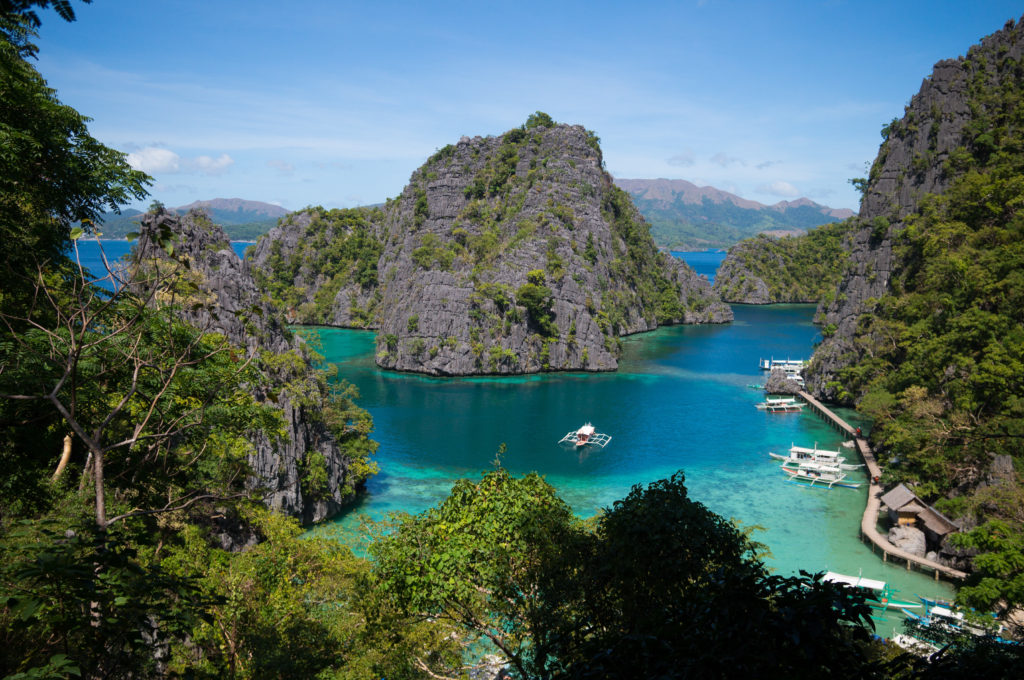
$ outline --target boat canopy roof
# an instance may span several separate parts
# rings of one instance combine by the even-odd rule
[[[858,576],[851,576],[829,571],[824,576],[823,581],[838,583],[844,583],[851,586],[869,588],[875,590],[883,590],[886,586],[886,582],[877,580],[865,578]]]
[[[579,428],[578,432],[576,433],[580,434],[592,435],[595,431],[595,427],[588,423]]]

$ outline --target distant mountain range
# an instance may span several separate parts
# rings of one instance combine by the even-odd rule
[[[640,211],[650,224],[653,238],[659,246],[682,250],[723,249],[760,233],[777,234],[801,234],[814,227],[850,217],[855,213],[847,209],[834,209],[803,198],[766,205],[709,186],[701,187],[684,180],[652,179],[615,179],[616,184],[629,193]],[[182,215],[194,208],[205,209],[214,223],[221,225],[232,240],[255,240],[275,226],[279,219],[291,212],[279,206],[259,201],[216,198],[167,209]],[[105,238],[122,238],[128,233],[138,231],[139,210],[127,209],[120,214],[105,213],[101,230]]]
[[[214,223],[221,225],[232,240],[254,240],[275,226],[279,218],[287,215],[290,211],[273,204],[236,198],[226,199],[218,198],[213,200],[196,201],[187,205],[166,209],[171,212],[182,215],[195,208],[204,209]],[[141,211],[133,209],[126,209],[120,214],[105,212],[100,230],[105,238],[122,238],[128,233],[138,231]]]
[[[653,237],[659,245],[675,249],[692,250],[724,248],[761,233],[778,234],[799,234],[819,225],[843,220],[856,214],[851,210],[830,208],[804,198],[767,205],[708,186],[701,187],[684,180],[652,179],[615,179],[615,183],[630,194],[638,208],[650,224]]]

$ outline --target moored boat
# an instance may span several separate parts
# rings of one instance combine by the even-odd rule
[[[861,482],[846,481],[846,473],[838,469],[831,469],[824,467],[817,469],[800,468],[794,469],[783,466],[782,471],[788,475],[791,481],[808,485],[829,488],[836,486],[856,489],[862,486]]]
[[[784,465],[794,465],[806,462],[810,462],[833,466],[843,470],[854,470],[862,468],[863,464],[845,463],[845,457],[837,450],[830,450],[818,449],[816,443],[814,448],[803,447],[792,445],[787,455],[770,452],[770,457],[783,461]]]
[[[852,587],[864,589],[872,591],[878,602],[867,602],[871,607],[877,610],[892,609],[898,609],[903,610],[909,607],[921,607],[921,604],[895,599],[896,590],[883,581],[856,576],[851,576],[829,571],[823,576],[823,581],[837,583],[843,583]]]
[[[612,437],[606,434],[596,432],[594,426],[588,422],[576,430],[568,432],[558,443],[573,443],[577,449],[589,445],[594,445],[604,447],[611,441]]]
[[[770,412],[792,412],[801,411],[805,404],[799,401],[794,397],[779,397],[775,398],[769,397],[766,400],[755,405],[756,408]]]

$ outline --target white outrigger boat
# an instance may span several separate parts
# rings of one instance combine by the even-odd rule
[[[921,608],[922,604],[892,599],[897,591],[883,581],[856,576],[852,576],[829,571],[822,577],[824,582],[842,583],[849,586],[873,591],[878,600],[877,604],[873,602],[867,603],[876,610],[891,609]]]
[[[842,470],[856,470],[862,468],[864,464],[853,464],[845,462],[845,457],[837,450],[828,450],[818,449],[816,443],[814,448],[810,448],[791,445],[788,455],[769,452],[769,456],[777,460],[783,461],[783,465],[790,466],[798,465],[807,462],[819,463],[835,467]]]
[[[592,445],[604,447],[611,441],[612,437],[606,434],[596,432],[594,428],[589,422],[574,431],[569,431],[558,443],[572,443],[578,448],[588,445]]]
[[[779,397],[775,398],[769,397],[766,400],[755,405],[758,409],[770,412],[788,412],[801,411],[805,404],[799,401],[794,397]]]
[[[788,475],[791,481],[802,483],[812,486],[826,487],[830,489],[834,486],[838,486],[855,489],[861,486],[863,482],[853,482],[845,481],[847,474],[839,469],[822,465],[816,469],[802,466],[796,469],[783,466],[782,471]],[[806,465],[819,465],[811,463]]]

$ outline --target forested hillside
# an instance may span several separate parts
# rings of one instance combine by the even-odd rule
[[[728,302],[752,304],[819,302],[834,294],[845,267],[847,254],[843,242],[858,225],[854,220],[847,221],[825,225],[809,231],[806,235],[776,238],[762,235],[733,246],[717,271],[713,288]]]
[[[740,241],[764,233],[798,235],[817,226],[842,220],[853,215],[851,210],[829,208],[804,198],[793,201],[782,201],[773,205],[765,205],[709,186],[699,187],[684,180],[615,179],[615,183],[630,194],[637,207],[651,226],[651,234],[659,246],[681,250],[726,249]]]
[[[904,481],[972,531],[953,538],[954,544],[981,554],[971,560],[976,573],[962,594],[966,601],[989,608],[999,602],[1024,603],[1024,299],[1024,65],[1024,25],[1012,21],[959,59],[940,62],[902,116],[883,128],[884,141],[868,178],[859,181],[864,191],[859,230],[852,236],[849,264],[835,296],[821,308],[828,328],[834,331],[816,352],[809,382],[821,396],[853,404],[876,421],[871,437],[886,467],[886,482]]]

